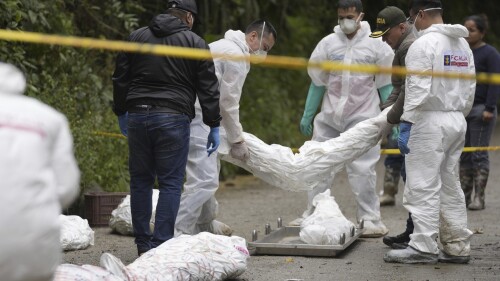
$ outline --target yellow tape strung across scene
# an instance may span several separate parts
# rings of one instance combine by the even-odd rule
[[[468,153],[482,151],[498,151],[500,150],[500,146],[494,146],[490,147],[464,147],[463,152]],[[399,149],[381,149],[381,154],[392,155],[394,155],[401,154]]]
[[[117,138],[125,139],[127,138],[123,135],[118,133],[114,133],[104,132],[96,131],[92,133],[94,134],[93,135],[108,137]]]
[[[385,74],[394,74],[402,76],[409,75],[429,75],[434,77],[476,80],[481,83],[494,84],[500,85],[500,75],[496,74],[480,73],[475,75],[447,72],[424,72],[409,71],[402,67],[398,67],[386,68],[373,65],[347,65],[330,61],[309,61],[303,58],[280,56],[267,56],[266,60],[262,62],[260,58],[256,56],[232,56],[221,54],[213,54],[208,50],[149,44],[142,44],[120,41],[87,38],[68,36],[51,35],[29,32],[16,31],[0,29],[0,40],[17,41],[22,42],[53,45],[57,45],[90,49],[95,49],[126,52],[133,52],[156,55],[168,56],[192,59],[204,59],[221,58],[240,61],[248,61],[251,63],[257,63],[261,65],[293,69],[318,68],[330,71],[346,71],[376,74],[380,73]],[[470,147],[464,148],[464,152],[487,151],[495,151],[500,150],[500,147]],[[114,133],[98,132],[93,132],[96,135],[126,139],[123,135]],[[382,149],[381,154],[400,154],[399,149]],[[292,151],[298,152],[297,148]]]
[[[400,76],[413,75],[428,75],[433,77],[475,80],[480,83],[495,84],[500,85],[500,74],[479,73],[475,75],[452,72],[425,72],[409,71],[402,67],[381,67],[374,65],[347,65],[330,61],[310,61],[304,58],[281,56],[267,56],[266,60],[262,62],[259,57],[253,55],[249,56],[233,56],[221,54],[213,54],[208,50],[149,44],[141,44],[121,41],[97,39],[68,36],[51,35],[29,32],[16,31],[0,29],[0,40],[17,41],[21,42],[76,47],[80,48],[142,53],[156,55],[177,57],[191,59],[203,59],[222,58],[230,60],[244,61],[265,66],[293,69],[318,68],[329,71],[346,71],[376,74],[395,74]]]

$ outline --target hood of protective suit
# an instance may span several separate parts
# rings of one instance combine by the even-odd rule
[[[176,17],[169,14],[160,14],[153,18],[149,26],[150,29],[156,37],[165,37],[172,34],[185,30],[189,30],[189,28],[183,21]]]
[[[369,23],[365,21],[361,21],[363,22],[360,22],[360,27],[356,32],[356,33],[355,37],[359,37],[360,35],[364,35],[367,33],[371,33],[371,29]],[[342,34],[347,37],[347,36],[341,29],[339,25],[338,25],[334,27],[334,33],[341,34]]]
[[[454,38],[459,38],[468,37],[469,33],[467,29],[463,26],[458,24],[433,24],[428,28],[422,31],[422,35],[433,32],[441,33],[441,34]]]
[[[0,62],[0,94],[21,94],[25,91],[26,83],[25,78],[21,71],[12,65]]]
[[[245,33],[241,31],[237,30],[228,30],[225,34],[224,38],[233,42],[240,47],[242,51],[246,54],[249,53],[249,48],[247,44],[246,39]]]

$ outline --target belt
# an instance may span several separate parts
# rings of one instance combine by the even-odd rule
[[[182,113],[176,110],[167,107],[155,105],[134,105],[130,108],[129,108],[128,112],[133,113],[143,113],[147,112],[152,113],[163,113],[178,114],[182,114]]]

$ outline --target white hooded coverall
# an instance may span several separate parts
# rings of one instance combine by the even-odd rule
[[[445,252],[450,255],[459,256],[470,256],[470,238],[472,233],[467,227],[467,216],[464,196],[459,179],[459,160],[464,144],[466,129],[466,121],[464,117],[470,110],[473,103],[476,83],[472,80],[458,79],[449,79],[427,76],[408,75],[406,82],[406,94],[403,114],[401,120],[413,123],[408,144],[410,151],[405,158],[407,178],[404,195],[404,205],[412,215],[415,228],[409,245],[420,251],[435,254],[439,253],[436,241],[438,233]],[[464,37],[468,36],[468,30],[460,25],[435,24],[421,32],[422,36],[410,47],[406,57],[406,66],[408,70],[417,71],[457,72],[469,74],[475,74],[473,54]]]
[[[186,170],[186,180],[176,221],[176,234],[195,234],[199,231],[195,224],[202,225],[211,223],[217,216],[218,204],[214,196],[219,186],[220,161],[216,152],[207,158],[206,146],[207,138],[210,128],[202,123],[201,108],[197,100],[195,107],[196,115],[191,124],[191,132],[187,165]],[[214,62],[220,89],[220,112],[222,119],[221,138],[227,137],[228,143],[232,144],[243,140],[243,131],[239,119],[239,103],[243,86],[247,75],[250,69],[250,64],[245,61],[234,61],[215,57]],[[229,30],[225,34],[224,38],[209,44],[210,49],[213,54],[223,54],[237,56],[249,55],[249,48],[246,43],[245,34],[240,31]]]
[[[391,84],[391,77],[387,75],[377,75],[345,71],[339,72],[331,72],[316,68],[310,68],[308,72],[314,84],[318,86],[326,86],[327,90],[324,96],[320,113],[314,118],[314,128],[312,140],[322,142],[336,137],[362,121],[377,116],[380,112],[380,100],[377,90]],[[394,55],[393,50],[381,40],[368,37],[371,32],[368,22],[361,22],[361,27],[350,41],[338,26],[334,27],[334,32],[321,40],[318,44],[310,57],[310,61],[323,61],[327,60],[347,64],[372,64],[384,67],[391,67]],[[356,197],[358,207],[357,217],[366,221],[380,221],[380,209],[378,196],[376,192],[376,177],[375,166],[380,156],[380,146],[378,144],[361,157],[346,165],[349,183]],[[308,216],[312,210],[312,200],[314,196],[325,191],[331,187],[334,179],[334,175],[323,182],[324,183],[308,193],[309,205],[303,216]]]
[[[79,171],[73,153],[73,145],[68,123],[64,115],[37,100],[22,95],[25,87],[25,80],[21,72],[11,65],[0,62],[0,227],[0,280],[5,281],[52,280],[55,271],[61,260],[61,253],[59,216],[62,208],[67,208],[79,192]]]

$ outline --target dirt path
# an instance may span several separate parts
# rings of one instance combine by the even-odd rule
[[[323,258],[272,256],[253,256],[249,259],[247,271],[237,280],[250,280],[263,281],[297,279],[308,280],[500,280],[500,225],[499,221],[500,207],[500,152],[490,152],[492,170],[486,194],[486,209],[482,211],[468,212],[469,228],[475,232],[472,242],[472,258],[470,264],[466,265],[436,264],[438,265],[401,265],[384,263],[382,256],[389,250],[380,239],[359,239],[341,255],[335,258]],[[273,187],[251,176],[245,176],[224,183],[217,195],[220,205],[219,219],[233,227],[235,234],[251,241],[251,231],[256,228],[262,237],[265,224],[270,223],[275,229],[277,217],[282,217],[285,224],[297,217],[305,207],[307,194],[289,192]],[[136,259],[136,251],[132,238],[111,234],[109,228],[95,228],[95,246],[85,250],[65,253],[64,262],[78,264],[91,264],[98,265],[100,255],[105,252],[110,252],[127,264]],[[346,180],[346,174],[342,172],[337,175],[332,192],[346,217],[355,222],[355,207],[354,198]],[[396,206],[381,208],[383,219],[390,230],[390,234],[398,234],[404,230],[407,213],[402,204],[402,186],[400,186]],[[384,168],[382,158],[377,167],[378,176],[378,187],[381,188]],[[500,128],[497,128],[491,145],[500,145]]]

